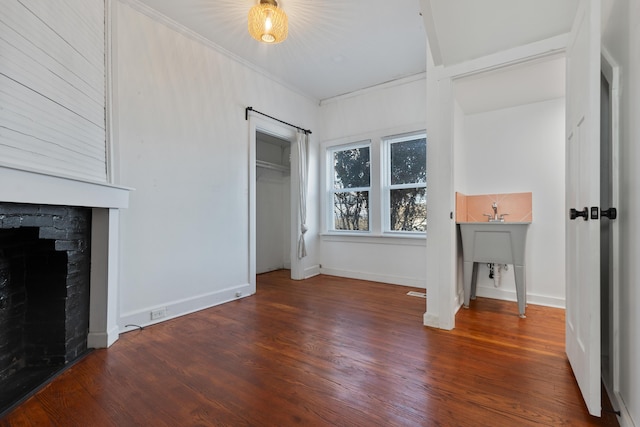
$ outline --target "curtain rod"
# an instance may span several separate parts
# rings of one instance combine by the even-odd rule
[[[256,110],[252,107],[250,106],[245,108],[245,120],[248,120],[248,115],[250,111],[251,111],[269,118],[276,121],[292,127],[297,129],[305,133],[306,134],[312,134],[311,130],[305,129],[300,127],[284,121],[271,116]]]

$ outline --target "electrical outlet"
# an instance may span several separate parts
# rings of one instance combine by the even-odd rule
[[[158,309],[150,311],[150,318],[151,320],[155,320],[166,317],[167,315],[167,307],[163,307]]]

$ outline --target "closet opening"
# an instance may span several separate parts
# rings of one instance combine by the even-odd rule
[[[256,274],[264,273],[281,269],[291,269],[291,144],[288,140],[269,134],[256,131],[256,195],[255,199],[256,219]]]

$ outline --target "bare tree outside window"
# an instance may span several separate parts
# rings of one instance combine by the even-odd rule
[[[334,230],[356,230],[365,231],[369,230],[369,203],[370,181],[370,149],[368,146],[342,150],[333,152],[333,194]]]
[[[389,176],[389,199],[390,231],[409,231],[422,232],[426,231],[427,220],[426,203],[426,137],[407,140],[389,141],[389,148],[390,167]]]
[[[427,172],[426,158],[427,154],[426,135],[423,131],[402,134],[347,144],[327,147],[327,163],[328,185],[326,213],[327,231],[337,231],[368,232],[377,235],[384,233],[393,234],[398,237],[404,235],[425,236],[427,224],[427,199],[426,190]],[[371,211],[372,200],[375,208]],[[372,161],[376,168],[372,170]]]

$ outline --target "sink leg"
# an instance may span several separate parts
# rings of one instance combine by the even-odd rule
[[[469,308],[469,305],[471,293],[471,287],[474,265],[476,263],[470,262],[465,261],[463,267],[463,281],[464,279],[463,288],[464,301],[463,306],[465,308]]]
[[[476,299],[477,285],[477,280],[479,267],[479,263],[475,262],[473,262],[472,276],[471,289],[470,297],[471,301]]]
[[[514,269],[515,283],[519,315],[521,318],[525,318],[526,296],[525,271],[525,267],[516,265],[515,264]]]

